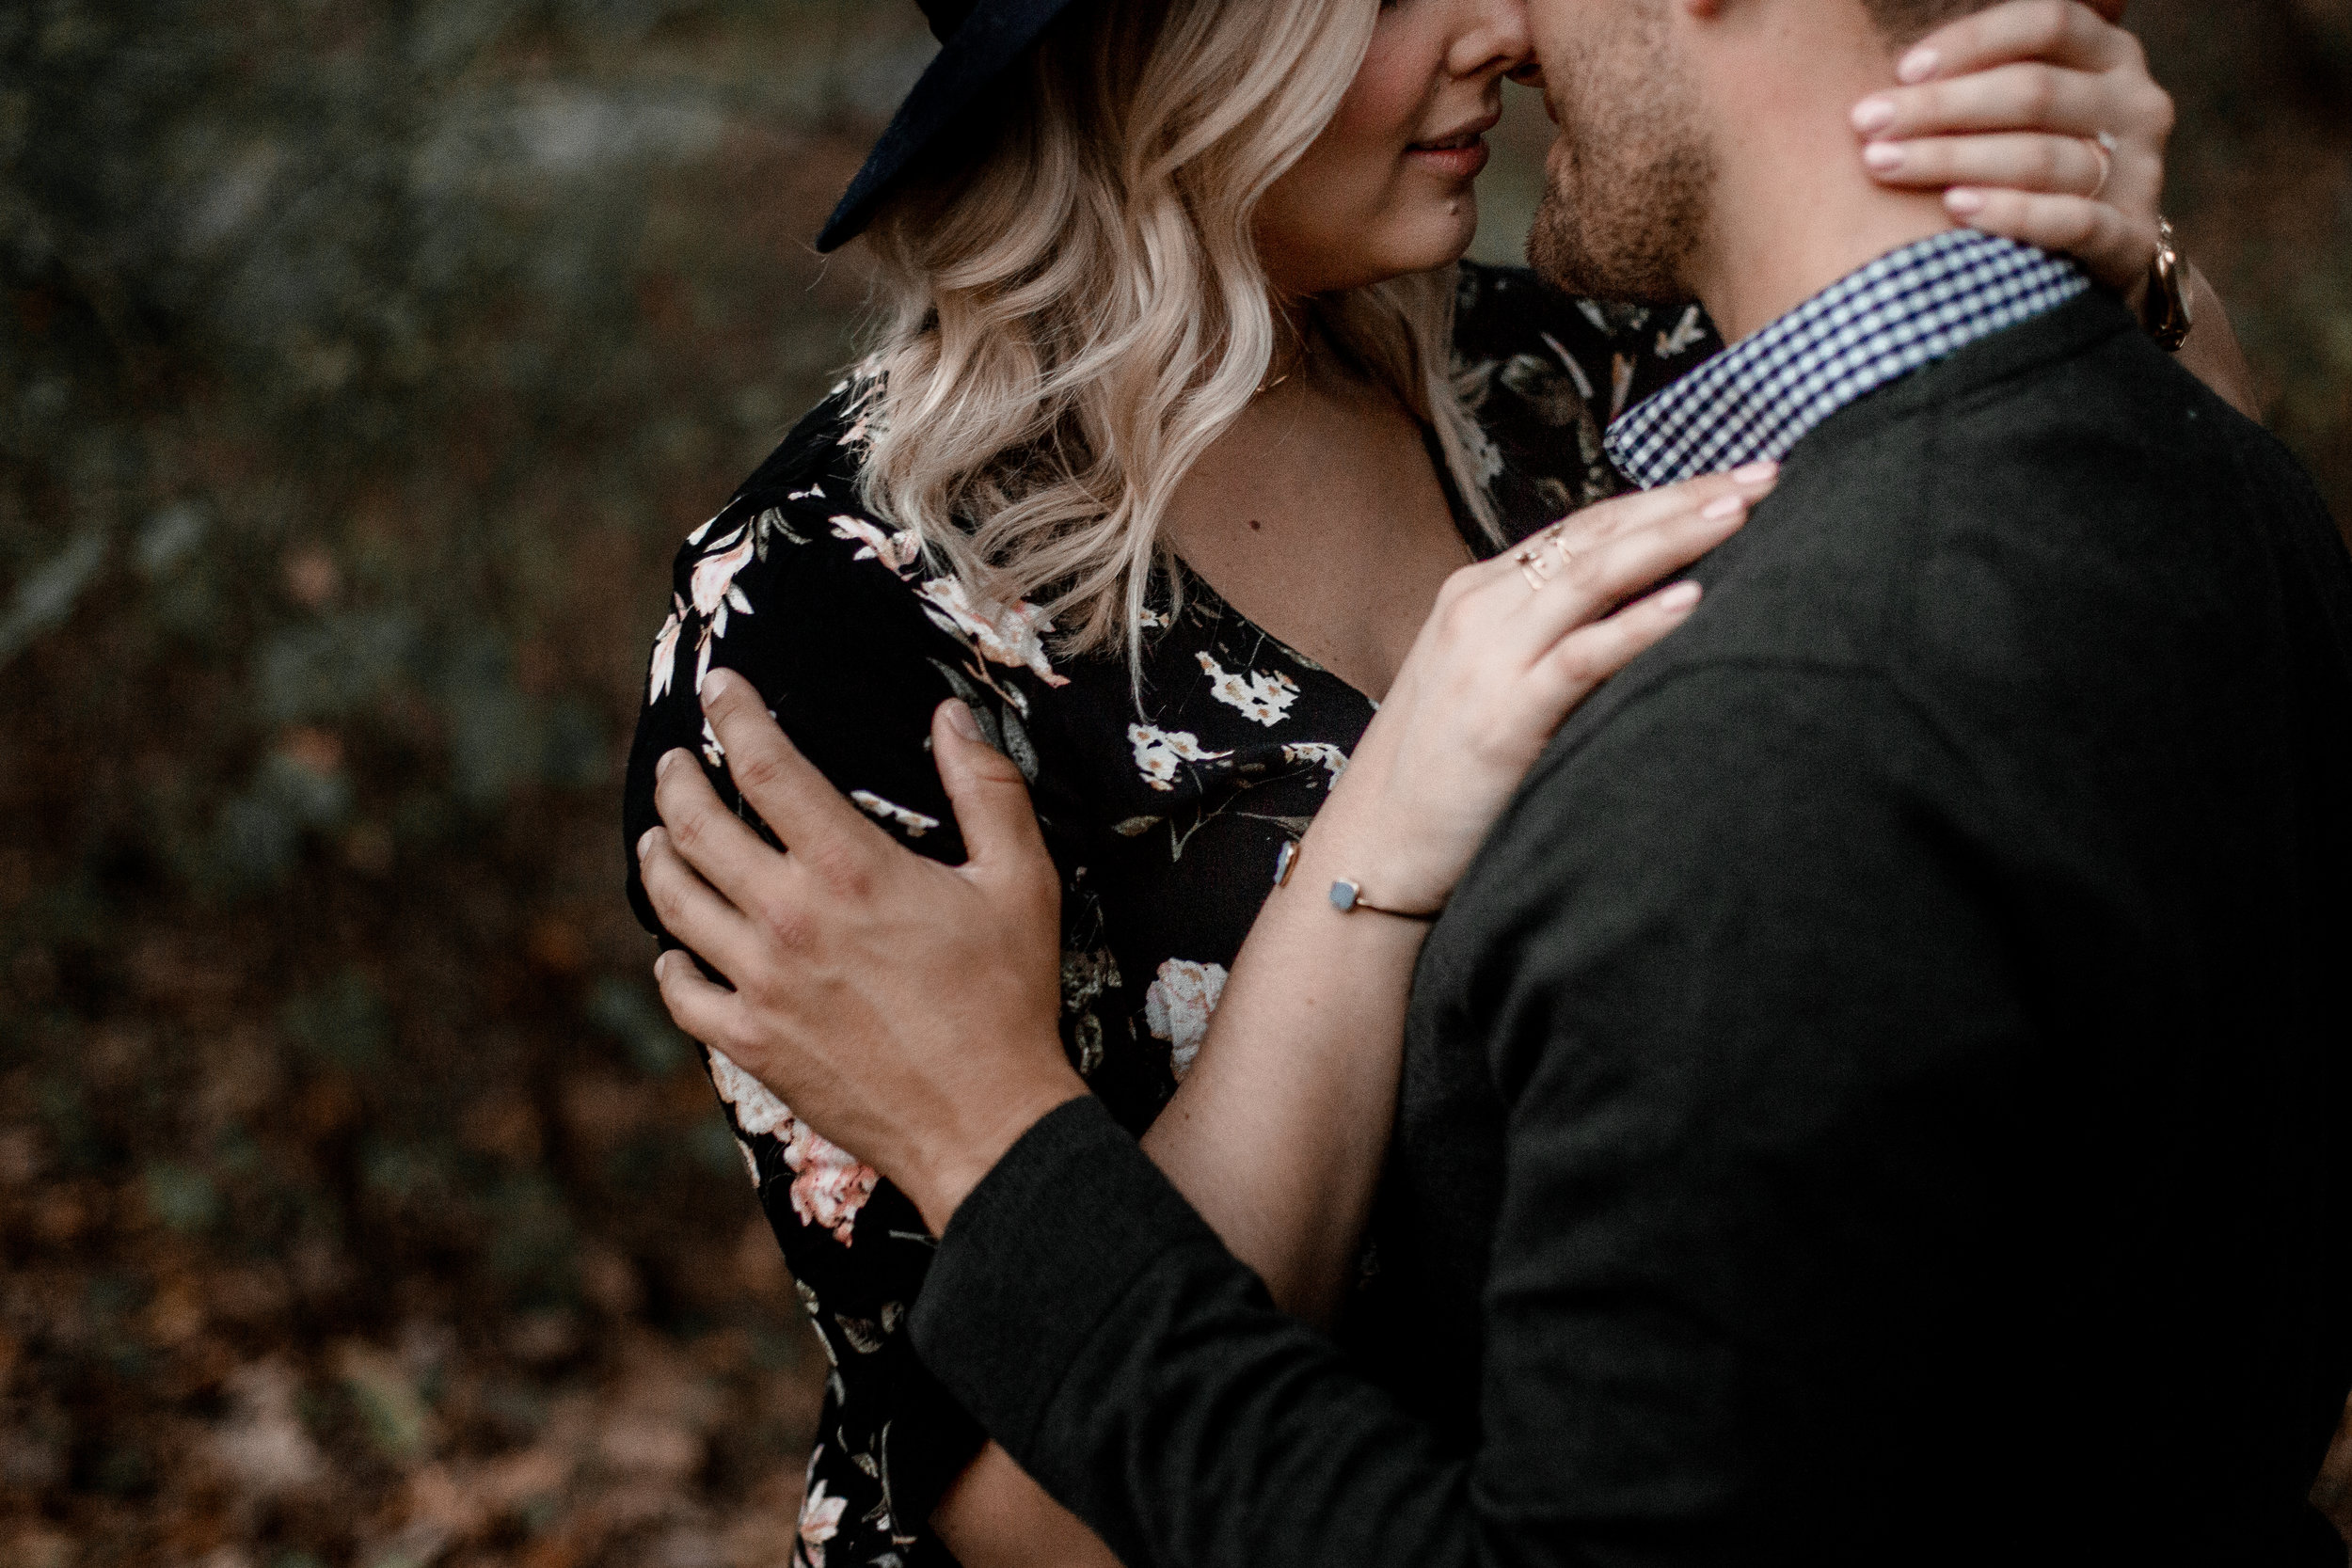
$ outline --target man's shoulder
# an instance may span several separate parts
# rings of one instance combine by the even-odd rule
[[[1780,486],[1719,556],[1714,627],[1685,641],[1685,656],[1845,662],[1900,674],[1944,643],[2052,649],[2079,638],[2162,639],[2168,623],[2260,611],[2253,590],[2280,555],[2283,532],[2333,541],[2323,506],[2291,455],[2147,340],[2118,303],[2093,294],[1983,341],[1833,416],[1789,454]]]
[[[1531,792],[1600,791],[1644,768],[1679,812],[1830,795],[1836,789],[1943,802],[1956,812],[2049,815],[2120,783],[2114,759],[2188,754],[2327,659],[2339,682],[2352,670],[2352,564],[2308,481],[2276,441],[2178,369],[2110,303],[2054,313],[2032,336],[1984,344],[1837,416],[1791,455],[1780,485],[1739,533],[1696,570],[1708,593],[1689,622],[1612,681],[1565,725]]]
[[[2129,312],[2110,295],[2096,291],[1974,344],[1832,417],[1801,445],[1788,465],[1826,491],[1882,495],[1890,478],[1905,473],[1942,517],[2082,519],[2167,498],[2172,508],[2262,505],[2265,487],[2309,490],[2299,469],[2270,435],[2237,412],[2146,337]]]

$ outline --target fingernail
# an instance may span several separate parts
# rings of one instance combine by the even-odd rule
[[[1909,52],[1899,64],[1897,73],[1899,81],[1907,85],[1921,82],[1934,73],[1941,61],[1937,50],[1923,46]]]
[[[984,738],[976,716],[968,705],[961,700],[950,700],[945,705],[946,723],[953,732],[967,741],[983,742]]]
[[[1669,612],[1686,612],[1698,603],[1702,595],[1700,585],[1691,580],[1674,585],[1658,594],[1658,603],[1661,610]]]
[[[1720,520],[1737,515],[1745,510],[1747,503],[1744,498],[1734,495],[1719,498],[1705,507],[1701,514],[1702,517],[1711,520]]]
[[[1986,204],[1985,197],[1980,191],[1957,187],[1945,192],[1945,203],[1949,211],[1957,215],[1967,216],[1980,212]]]
[[[675,956],[675,950],[664,950],[657,958],[653,966],[653,971],[658,982],[663,978],[665,967]]]
[[[701,697],[706,705],[723,697],[731,688],[734,677],[723,668],[712,668],[706,675],[701,689]]]
[[[1779,471],[1779,465],[1776,460],[1765,459],[1751,463],[1733,470],[1730,477],[1737,483],[1745,485],[1758,484],[1775,479]]]
[[[1881,131],[1891,125],[1896,118],[1896,106],[1892,101],[1883,97],[1871,97],[1861,102],[1851,113],[1851,123],[1858,132],[1867,135]]]
[[[636,846],[636,855],[642,861],[647,855],[655,838],[658,829],[648,829],[638,840]]]
[[[1873,142],[1865,147],[1862,156],[1866,166],[1874,171],[1883,173],[1891,172],[1900,167],[1906,159],[1904,150],[1898,144],[1890,142]]]
[[[658,761],[656,766],[657,783],[665,779],[667,774],[687,753],[681,749],[673,749],[662,755]]]

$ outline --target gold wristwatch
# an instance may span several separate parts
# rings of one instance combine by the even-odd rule
[[[2188,338],[2195,323],[2187,295],[2185,266],[2179,250],[2174,230],[2169,220],[2158,217],[2157,251],[2152,265],[2142,312],[2142,325],[2158,345],[2169,352],[2177,352]]]

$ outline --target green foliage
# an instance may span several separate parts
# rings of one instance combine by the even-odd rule
[[[602,635],[635,641],[662,608],[641,565],[726,488],[846,352],[844,298],[809,294],[803,262],[739,229],[718,197],[747,137],[789,142],[904,74],[905,18],[880,24],[871,6],[657,0],[453,0],[401,6],[260,0],[47,1],[0,13],[0,408],[1,671],[44,641],[83,678],[158,688],[169,671],[202,688],[202,733],[184,741],[167,809],[121,824],[187,884],[235,896],[279,886],[311,845],[358,828],[432,842],[480,831],[519,796],[605,787],[628,715],[613,648],[576,658],[581,600],[598,601]],[[315,746],[290,764],[273,746],[291,725],[324,726],[343,750],[340,762]],[[590,580],[588,558],[627,578]],[[342,766],[387,787],[335,779]]]

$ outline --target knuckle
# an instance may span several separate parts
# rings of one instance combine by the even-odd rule
[[[761,1059],[763,1042],[748,1021],[731,1010],[713,1021],[709,1032],[718,1037],[706,1042],[725,1055],[739,1067],[750,1070],[753,1064]]]
[[[742,747],[729,753],[729,769],[739,791],[750,792],[765,790],[780,784],[783,775],[780,758],[772,750],[765,747]]]
[[[1460,596],[1445,607],[1439,621],[1439,630],[1444,641],[1450,646],[1459,645],[1469,640],[1474,630],[1475,621],[1468,596]]]
[[[2059,86],[2057,71],[2047,65],[2037,64],[2027,68],[2022,82],[2024,113],[2029,123],[2045,126],[2052,120],[2058,106]]]
[[[799,950],[805,947],[812,929],[809,922],[796,902],[784,895],[781,890],[769,890],[758,896],[755,911],[761,927],[780,946],[789,950]]]
[[[865,856],[843,845],[835,844],[812,848],[805,856],[807,865],[827,890],[842,899],[862,900],[871,895],[874,884],[872,870]]]
[[[1011,759],[991,748],[987,755],[976,758],[972,765],[975,775],[983,783],[994,787],[1025,789],[1025,781]]]
[[[1561,678],[1574,688],[1583,688],[1596,684],[1600,677],[1597,654],[1591,643],[1584,640],[1572,640],[1563,645],[1555,658],[1555,667]]]

